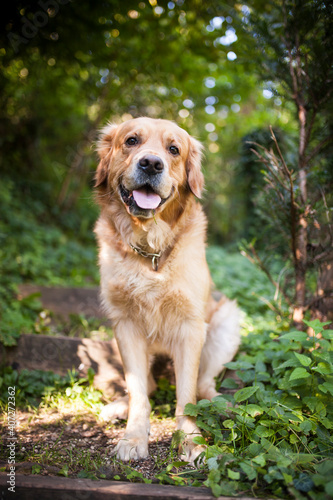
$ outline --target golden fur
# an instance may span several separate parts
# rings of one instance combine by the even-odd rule
[[[186,403],[195,403],[197,397],[210,399],[216,395],[214,379],[236,352],[239,342],[238,311],[235,303],[224,298],[217,304],[211,297],[212,284],[205,256],[206,219],[200,204],[194,199],[202,197],[203,177],[201,170],[201,144],[172,122],[139,117],[119,125],[110,124],[103,129],[98,146],[100,161],[96,174],[97,200],[101,208],[101,214],[95,229],[99,245],[99,260],[101,275],[101,294],[104,307],[113,324],[123,363],[128,392],[128,396],[105,407],[102,413],[103,419],[128,418],[125,435],[114,451],[123,460],[136,459],[147,456],[150,406],[148,394],[155,387],[150,371],[151,357],[158,352],[168,353],[174,361],[177,391],[176,426],[188,435],[182,446],[183,458],[192,462],[202,452],[202,447],[195,445],[190,437],[199,433],[194,420],[183,415]],[[149,253],[161,253],[156,270],[150,257],[146,258],[134,251],[131,245]],[[152,210],[136,194],[137,190],[151,201],[154,196],[162,202]]]

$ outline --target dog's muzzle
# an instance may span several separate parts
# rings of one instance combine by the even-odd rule
[[[133,176],[130,190],[125,184],[120,184],[119,189],[122,200],[127,207],[129,212],[134,216],[148,218],[153,216],[155,210],[165,203],[172,193],[173,189],[167,197],[163,197],[161,193],[161,185],[165,168],[164,162],[159,156],[152,154],[146,154],[139,159],[136,165],[135,172]]]

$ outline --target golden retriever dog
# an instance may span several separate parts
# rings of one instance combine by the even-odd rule
[[[205,257],[206,219],[201,206],[195,199],[201,197],[204,183],[201,167],[202,147],[199,142],[174,123],[166,120],[142,117],[127,121],[119,125],[109,124],[102,131],[98,144],[100,160],[95,176],[97,198],[101,211],[95,230],[99,245],[99,261],[101,277],[101,295],[104,308],[112,322],[123,365],[128,395],[104,407],[101,417],[105,420],[128,418],[124,437],[119,441],[113,453],[124,461],[143,458],[148,455],[149,419],[151,409],[148,396],[156,387],[150,371],[153,356],[158,353],[168,354],[173,359],[176,381],[176,428],[183,431],[182,458],[192,463],[204,448],[193,443],[193,437],[200,434],[193,418],[183,415],[186,403],[196,403],[196,397],[211,399],[217,395],[214,379],[235,354],[239,344],[239,313],[235,303],[224,298],[218,303],[211,296],[212,282]]]

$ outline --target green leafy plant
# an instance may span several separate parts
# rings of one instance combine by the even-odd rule
[[[25,282],[32,282],[43,285],[65,285],[78,286],[90,283],[98,284],[98,274],[96,262],[96,247],[92,232],[88,231],[78,234],[70,225],[76,226],[80,220],[80,213],[74,213],[65,220],[55,213],[56,208],[49,206],[47,186],[43,185],[39,186],[38,194],[28,191],[21,197],[17,196],[17,187],[11,178],[6,177],[1,180],[0,189],[0,210],[2,215],[0,223],[0,342],[7,346],[15,345],[21,333],[47,333],[39,317],[42,307],[37,294],[18,300],[18,284]],[[87,221],[87,225],[92,226],[95,215],[93,211],[89,216],[81,213],[82,219]],[[87,200],[86,205],[90,204]]]
[[[34,370],[28,370],[24,369],[19,372],[11,367],[6,367],[2,369],[0,380],[0,407],[5,409],[8,402],[8,387],[16,386],[15,401],[17,407],[37,407],[41,404],[45,406],[55,405],[60,398],[65,398],[69,401],[81,400],[88,407],[98,409],[101,404],[102,393],[93,387],[94,373],[93,369],[88,369],[87,377],[80,378],[75,370],[71,371],[65,376],[61,376],[50,371]]]
[[[160,377],[157,382],[157,388],[154,392],[150,400],[153,412],[162,418],[174,415],[176,404],[176,388],[174,385],[170,384],[169,380],[164,377]]]
[[[333,485],[332,476],[325,474],[333,471],[333,331],[323,328],[327,325],[316,320],[306,322],[313,335],[297,331],[291,331],[282,335],[266,334],[264,339],[252,333],[245,337],[243,343],[246,353],[239,356],[238,360],[225,365],[235,371],[244,386],[231,395],[219,396],[210,401],[204,400],[186,406],[186,414],[195,417],[207,444],[205,472],[207,476],[204,484],[211,488],[214,495],[236,495],[243,491],[250,491],[262,494],[272,494],[284,498],[289,495],[301,499],[305,492],[312,498],[330,498]],[[232,378],[222,381],[222,387],[229,387],[235,383]]]

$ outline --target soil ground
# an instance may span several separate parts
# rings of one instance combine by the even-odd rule
[[[97,466],[95,472],[98,477],[109,479],[127,480],[124,470],[111,455],[111,451],[125,431],[125,423],[107,424],[98,422],[96,418],[91,412],[82,410],[73,414],[73,410],[49,408],[36,411],[17,411],[16,416],[17,425],[16,430],[17,439],[16,448],[16,472],[23,474],[37,473],[44,475],[55,475],[62,474],[74,477],[82,470],[82,465],[86,463],[85,471],[93,469]],[[149,442],[149,457],[138,461],[131,461],[130,466],[148,479],[153,479],[159,468],[158,465],[168,458],[172,435],[175,429],[175,421],[169,417],[162,420],[153,419],[151,423],[151,432]],[[3,442],[2,458],[0,462],[0,468],[10,469],[5,457],[6,438]],[[5,421],[0,434],[5,437],[7,433]]]

